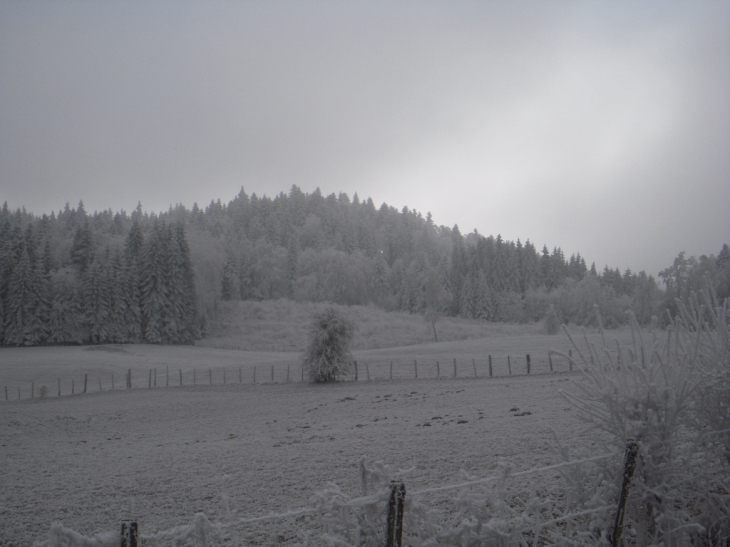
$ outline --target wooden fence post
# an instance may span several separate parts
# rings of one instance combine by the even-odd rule
[[[169,366],[166,366],[166,387],[169,387]]]
[[[150,369],[149,372],[148,385],[148,389],[152,387],[152,369]]]
[[[511,377],[511,363],[509,354],[507,358],[508,366],[508,372]]]
[[[405,494],[405,487],[403,483],[398,481],[391,481],[390,488],[391,492],[388,509],[386,547],[402,547],[403,517]]]
[[[455,357],[453,360],[453,377],[456,378],[457,376],[457,361]]]
[[[359,377],[359,374],[358,363],[355,359],[354,363],[355,373],[355,381],[358,381]]]
[[[72,379],[71,384],[72,388],[71,393],[73,396],[75,393],[75,384],[74,379]],[[20,388],[18,388],[19,398],[20,400]]]
[[[183,378],[182,371],[183,370],[179,369],[179,385],[182,386],[183,384]]]
[[[194,366],[193,373],[193,384],[196,385],[196,370]]]
[[[87,392],[88,374],[85,374],[84,377],[84,384],[83,393],[85,393]]]
[[[553,372],[553,364],[552,359],[552,355],[549,351],[548,358],[549,356],[549,361],[550,371]]]
[[[157,378],[156,369],[156,368],[154,368],[154,387],[157,387],[156,376]]]
[[[271,369],[271,382],[274,383],[274,367],[272,364]]]
[[[212,385],[212,368],[209,368],[209,385]]]
[[[526,356],[526,360],[527,374],[529,375],[531,371],[531,361],[530,356],[528,353]]]
[[[491,378],[493,375],[492,362],[492,358],[491,353],[488,357],[488,361],[489,375]]]
[[[418,371],[417,360],[414,360],[414,365],[415,379],[418,379]]]
[[[138,547],[138,526],[137,522],[122,522],[121,533],[121,547]]]
[[[34,382],[32,382],[31,385],[31,399],[34,398]]]
[[[5,387],[5,400],[8,401],[8,391],[7,386],[3,386]],[[60,386],[59,388],[59,398],[60,396]],[[60,378],[59,380],[59,387],[60,385]]]
[[[441,378],[440,377],[440,364],[438,360],[436,361],[437,373],[437,379]]]
[[[630,483],[636,466],[636,458],[638,450],[638,445],[634,440],[629,440],[626,447],[624,468],[622,485],[620,494],[611,542],[612,547],[619,547],[622,545],[621,538],[623,527],[623,522]]]

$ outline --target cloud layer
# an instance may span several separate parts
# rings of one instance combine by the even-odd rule
[[[3,200],[41,214],[84,199],[87,209],[132,209],[139,200],[147,210],[232,198],[243,185],[248,193],[273,195],[296,184],[305,191],[344,192],[433,213],[436,222],[514,239],[518,237],[584,254],[586,260],[655,274],[683,249],[692,254],[716,252],[730,237],[730,2],[453,3],[225,2],[64,3],[26,2],[0,4],[0,187]]]

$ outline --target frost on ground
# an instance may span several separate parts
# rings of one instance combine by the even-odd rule
[[[557,389],[572,389],[568,374],[549,376],[439,380],[378,381],[315,386],[296,384],[203,386],[168,389],[120,391],[7,404],[0,407],[0,450],[3,472],[0,478],[0,545],[29,545],[47,538],[52,524],[57,521],[86,536],[118,530],[122,519],[135,519],[145,535],[192,523],[196,513],[203,513],[213,522],[224,522],[311,506],[312,497],[332,482],[352,496],[360,495],[360,457],[389,464],[392,469],[411,469],[404,479],[409,492],[459,482],[468,477],[491,476],[506,464],[517,470],[543,466],[561,461],[554,448],[554,432],[569,447],[581,428]],[[237,526],[227,530],[233,545],[298,545],[320,525],[309,515]],[[453,492],[429,495],[428,505],[448,512],[455,509]],[[550,488],[558,473],[528,479],[532,488]]]

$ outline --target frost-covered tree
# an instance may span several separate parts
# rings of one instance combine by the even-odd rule
[[[341,313],[333,307],[329,307],[320,312],[315,313],[310,324],[309,334],[310,338],[309,344],[302,357],[304,369],[310,382],[316,383],[336,381],[339,377],[350,372],[353,362],[353,358],[349,348],[354,332],[354,325]]]

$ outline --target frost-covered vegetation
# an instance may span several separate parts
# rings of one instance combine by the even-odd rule
[[[179,206],[162,213],[100,211],[88,215],[82,204],[40,217],[4,206],[0,211],[0,343],[5,346],[118,342],[186,343],[209,332],[223,301],[260,301],[286,298],[299,302],[330,302],[342,305],[373,305],[386,310],[422,314],[430,318],[434,340],[439,339],[435,320],[442,316],[501,322],[532,322],[544,319],[552,307],[561,323],[593,325],[593,306],[598,303],[608,326],[623,324],[629,308],[643,326],[664,306],[674,307],[674,296],[686,297],[709,274],[719,296],[730,294],[730,250],[725,245],[717,257],[685,258],[682,253],[661,275],[667,288],[664,297],[651,275],[588,266],[579,253],[566,259],[559,247],[537,249],[531,241],[515,242],[474,232],[462,235],[458,227],[437,226],[432,219],[406,207],[399,211],[385,204],[376,209],[373,201],[340,195],[306,194],[294,186],[289,193],[270,198],[246,195],[242,190],[230,203],[212,202],[204,209]]]
[[[302,356],[303,366],[309,381],[319,383],[336,381],[344,375],[349,373],[354,360],[350,350],[350,344],[354,331],[354,326],[349,319],[332,307],[328,307],[324,310],[315,314],[310,321],[310,340],[307,348]]]
[[[562,475],[562,481],[548,488],[514,487],[511,469],[491,478],[466,477],[456,496],[456,514],[444,514],[425,503],[433,488],[415,493],[408,502],[406,524],[407,544],[416,546],[457,545],[461,547],[554,545],[571,546],[629,545],[634,546],[726,546],[730,540],[730,340],[728,300],[721,306],[708,290],[699,297],[691,294],[688,305],[678,302],[678,315],[672,318],[666,335],[656,332],[645,342],[638,324],[632,315],[634,343],[611,351],[605,337],[602,345],[574,343],[575,362],[583,371],[582,381],[564,395],[587,426],[582,441],[569,448],[556,432],[556,448],[566,464],[554,466]],[[318,500],[323,522],[329,526],[328,545],[345,547],[380,545],[369,524],[370,504],[382,500],[388,480],[395,477],[392,469],[375,465],[380,497],[368,502],[347,497],[334,485],[320,492]],[[623,520],[617,519],[619,500],[625,499],[621,506]],[[627,451],[626,461],[617,456]]]

